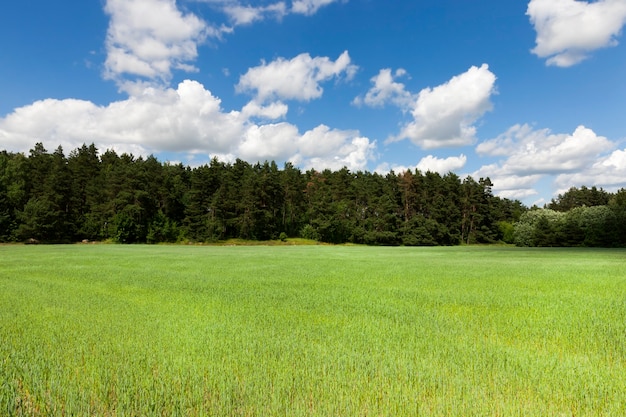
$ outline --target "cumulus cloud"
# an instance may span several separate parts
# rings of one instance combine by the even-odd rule
[[[505,198],[512,199],[523,199],[537,195],[538,193],[534,186],[541,180],[543,176],[539,174],[532,174],[528,175],[520,174],[512,174],[507,168],[497,164],[490,164],[482,167],[478,170],[470,174],[474,178],[484,178],[489,177],[493,184],[492,190],[495,195]]]
[[[194,162],[199,155],[218,156],[228,161],[238,157],[250,160],[289,160],[303,167],[321,169],[347,166],[353,170],[364,169],[373,156],[376,143],[354,131],[333,129],[323,125],[302,133],[293,125],[285,121],[275,121],[286,118],[288,106],[280,100],[308,100],[319,98],[323,92],[321,84],[332,79],[351,79],[357,70],[346,51],[335,60],[303,54],[290,60],[280,59],[251,69],[241,77],[237,90],[254,93],[254,98],[239,110],[225,111],[221,106],[221,101],[197,81],[185,80],[174,89],[169,86],[174,70],[195,71],[194,62],[198,55],[197,46],[207,38],[232,30],[224,27],[215,29],[194,14],[181,11],[174,0],[106,0],[105,9],[110,18],[106,42],[105,78],[115,81],[129,98],[101,106],[85,100],[42,100],[17,109],[0,119],[0,142],[5,148],[25,152],[37,142],[60,144],[66,149],[74,149],[85,143],[95,143],[98,148],[143,155],[165,152],[185,154],[187,162]],[[263,6],[246,6],[236,1],[206,0],[227,13],[234,25],[248,24],[272,16],[280,18],[287,13],[311,14],[332,1],[298,1],[290,11],[283,1]]]
[[[344,51],[334,62],[327,57],[317,57],[313,58],[307,53],[301,54],[290,60],[280,58],[269,63],[264,62],[259,66],[250,69],[241,77],[235,89],[239,92],[250,92],[255,94],[256,98],[260,102],[279,99],[307,101],[321,97],[323,93],[323,89],[320,84],[331,79],[344,76],[348,79],[352,78],[358,68],[352,64],[348,52]]]
[[[189,72],[198,72],[194,63],[198,55],[198,45],[210,37],[221,39],[223,34],[233,32],[235,26],[250,24],[271,17],[280,19],[290,13],[313,14],[321,7],[331,3],[336,0],[304,0],[294,1],[290,9],[283,0],[263,6],[253,6],[234,0],[196,0],[212,4],[229,17],[232,26],[222,25],[218,27],[211,25],[193,13],[182,11],[177,5],[175,0],[106,0],[104,10],[110,17],[105,47],[108,55],[104,65],[104,78],[116,81],[120,90],[132,95],[138,94],[145,88],[151,86],[168,86],[174,70]],[[341,65],[348,61],[348,65],[344,70],[349,78],[357,68],[349,63],[349,57],[346,52],[334,64]],[[328,69],[328,65],[318,61],[324,58],[315,58],[312,69],[324,80],[324,71]]]
[[[126,89],[128,81],[125,77],[131,76],[167,84],[171,78],[172,70],[196,71],[195,67],[191,64],[197,57],[197,45],[204,40],[211,30],[205,22],[193,14],[184,14],[178,9],[174,0],[106,0],[105,11],[111,16],[107,34],[106,43],[107,57],[105,63],[105,77],[117,81],[121,89]]]
[[[267,6],[253,7],[255,6],[236,4],[227,4],[223,10],[227,14],[234,25],[246,25],[254,22],[263,20],[269,16],[277,18],[275,19],[280,19],[286,15],[288,11],[285,2],[278,2]]]
[[[315,169],[319,170],[328,169],[338,170],[345,166],[351,170],[365,170],[369,160],[373,158],[376,143],[360,135],[358,131],[332,129],[325,125],[320,125],[300,135],[297,126],[284,122],[283,123],[250,126],[246,132],[243,141],[238,145],[237,155],[249,160],[287,160],[304,169]]]
[[[506,198],[523,198],[536,194],[533,186],[544,177],[557,175],[561,179],[556,182],[575,179],[577,175],[588,177],[579,184],[595,184],[593,177],[590,173],[595,165],[598,171],[610,158],[602,159],[603,155],[614,148],[614,143],[583,126],[578,126],[572,134],[552,134],[549,129],[534,129],[527,124],[513,126],[497,138],[485,141],[477,146],[476,151],[479,155],[498,156],[503,158],[499,163],[485,166],[471,175],[476,177],[489,176],[494,184],[494,192]],[[568,188],[576,182],[570,182]],[[605,173],[608,168],[604,165]],[[617,165],[620,162],[617,156]],[[601,162],[596,163],[599,157]]]
[[[301,134],[296,126],[286,122],[262,125],[249,125],[242,138],[230,153],[214,153],[220,160],[231,162],[238,158],[242,158],[249,161],[260,161],[267,160],[288,161],[305,170],[311,169],[322,170],[326,169],[337,170],[346,167],[352,171],[365,170],[368,162],[374,159],[376,147],[376,142],[360,135],[358,131],[332,129],[324,125],[320,125]]]
[[[228,160],[237,157],[249,160],[289,160],[302,167],[319,169],[347,167],[354,170],[365,169],[368,161],[373,158],[376,143],[354,131],[331,129],[323,124],[301,134],[296,126],[286,122],[274,123],[254,123],[253,117],[277,118],[286,113],[286,106],[278,101],[263,107],[251,101],[240,111],[224,111],[220,100],[198,82],[186,80],[175,89],[146,88],[141,94],[102,107],[85,100],[44,100],[19,108],[0,120],[0,142],[6,148],[25,152],[39,141],[61,145],[66,149],[74,149],[85,143],[94,143],[101,149],[110,149],[142,156],[166,151],[196,155],[222,156]]]
[[[515,125],[506,132],[495,139],[486,141],[478,146],[476,150],[478,154],[508,156],[503,166],[512,174],[556,174],[583,169],[595,160],[601,154],[612,149],[615,145],[606,138],[598,135],[592,130],[582,126],[577,127],[572,134],[551,134],[550,129],[533,130],[529,125]]]
[[[464,167],[467,161],[467,157],[462,154],[457,157],[439,158],[429,155],[421,159],[416,168],[422,172],[436,172],[443,175],[449,172],[454,172]]]
[[[71,133],[79,131],[78,135],[90,135],[97,132],[91,124],[91,120],[98,117],[99,107],[88,101],[71,99],[63,100],[46,99],[46,100],[37,101],[30,105],[16,109],[4,118],[0,118],[0,141],[5,149],[21,151],[26,151],[37,141],[52,141],[57,144],[67,147],[69,143],[74,144],[75,134]]]
[[[447,82],[436,87],[423,89],[410,104],[410,108],[413,120],[404,126],[399,135],[392,137],[389,141],[398,141],[404,139],[409,139],[415,144],[425,149],[468,145],[475,141],[476,128],[475,124],[492,106],[490,99],[495,92],[495,86],[496,76],[489,70],[488,65],[484,64],[480,67],[472,66],[468,71],[454,77]]]
[[[292,138],[285,137],[281,151],[284,156],[287,149],[294,153],[285,159],[304,169],[315,169],[319,170],[328,169],[336,170],[346,167],[351,170],[365,170],[368,162],[373,159],[376,147],[376,142],[360,135],[359,131],[334,129],[322,124],[308,131],[301,135],[292,130]],[[261,140],[257,146],[264,146]]]
[[[464,167],[467,161],[467,157],[463,154],[459,155],[461,156],[455,157],[440,158],[430,155],[423,157],[417,165],[410,167],[403,165],[384,163],[380,164],[374,171],[380,174],[384,175],[393,170],[394,172],[399,173],[410,171],[418,170],[423,173],[428,172],[435,172],[444,175],[450,172],[455,172]]]
[[[617,45],[617,38],[626,22],[626,2],[622,0],[600,0],[592,2],[573,0],[531,0],[527,9],[527,14],[537,33],[536,45],[532,52],[542,58],[547,58],[547,64],[563,67],[568,67],[576,64],[587,58],[589,53],[597,49]]]
[[[364,104],[373,107],[381,107],[388,103],[394,104],[402,108],[408,108],[413,98],[411,94],[405,88],[404,84],[396,82],[395,79],[407,75],[406,71],[401,68],[393,72],[390,68],[380,70],[379,74],[371,79],[373,85],[364,97],[356,97],[352,103],[359,106]]]
[[[358,131],[332,129],[325,125],[321,125],[303,134],[301,141],[301,153],[306,157],[320,155],[328,155],[342,146],[348,138],[356,138],[358,135]]]
[[[360,135],[358,131],[332,129],[325,125],[320,125],[300,135],[297,126],[284,122],[275,124],[260,125],[253,125],[248,128],[243,139],[238,146],[236,153],[245,159],[252,160],[264,160],[268,159],[287,160],[304,169],[315,169],[319,170],[328,169],[338,170],[345,166],[351,170],[365,170],[369,160],[373,159],[376,143]]]
[[[39,140],[65,143],[71,147],[76,147],[85,142],[94,142],[104,147],[123,148],[129,145],[139,146],[147,152],[168,151],[200,151],[207,149],[217,152],[229,151],[233,139],[242,136],[245,120],[240,112],[223,112],[220,106],[221,102],[200,84],[194,81],[184,81],[175,89],[162,89],[148,88],[142,94],[104,106],[98,106],[88,101],[46,99],[18,109],[0,120],[0,143],[14,143],[17,149],[26,149]]]
[[[262,118],[273,120],[285,117],[288,111],[288,106],[280,101],[270,103],[266,105],[260,104],[253,100],[245,105],[242,110],[243,115],[247,118],[257,117]]]
[[[270,160],[274,159],[283,160],[287,160],[298,151],[298,140],[300,136],[297,127],[288,123],[277,123],[279,124],[253,125],[248,128],[244,136],[237,149],[237,154],[244,159],[249,160]]]
[[[600,158],[587,168],[579,172],[571,173],[564,173],[557,176],[555,184],[558,189],[557,193],[562,193],[568,190],[572,186],[593,185],[600,186],[609,190],[615,190],[626,187],[626,149],[621,150],[616,150],[607,156]]]

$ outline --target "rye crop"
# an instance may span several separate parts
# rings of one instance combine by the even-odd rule
[[[310,246],[249,247],[70,245],[66,246],[0,246],[0,415],[15,416],[154,416],[559,416],[626,415],[626,250],[528,249],[501,247],[394,248]]]

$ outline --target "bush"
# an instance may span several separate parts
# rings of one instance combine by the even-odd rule
[[[307,224],[301,229],[300,233],[300,237],[306,239],[319,241],[320,237],[320,236],[317,230],[311,224]]]
[[[511,223],[504,221],[500,221],[498,224],[498,228],[501,236],[501,240],[506,243],[510,243],[508,244],[514,243],[515,239],[514,238],[514,227]]]

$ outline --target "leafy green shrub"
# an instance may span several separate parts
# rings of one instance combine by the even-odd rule
[[[499,231],[501,236],[501,240],[506,243],[514,243],[514,227],[511,223],[504,221],[500,221],[498,224]]]
[[[314,228],[311,224],[307,224],[301,229],[300,233],[300,237],[307,239],[319,241],[320,237],[320,236],[316,228]]]

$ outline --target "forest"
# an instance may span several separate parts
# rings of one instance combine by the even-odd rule
[[[626,242],[626,189],[613,194],[594,187],[573,188],[542,208],[527,208],[520,202],[493,196],[490,178],[461,178],[453,173],[442,175],[432,172],[408,171],[383,175],[367,172],[301,170],[287,162],[280,170],[275,162],[249,163],[239,159],[230,164],[214,159],[205,165],[194,167],[158,161],[154,156],[140,157],[108,150],[101,154],[93,143],[74,149],[66,156],[61,146],[51,153],[41,143],[37,143],[27,154],[0,151],[0,242],[70,243],[84,241],[108,241],[117,243],[214,242],[230,239],[267,240],[299,237],[330,243],[421,246],[506,242],[524,246],[624,246]]]

